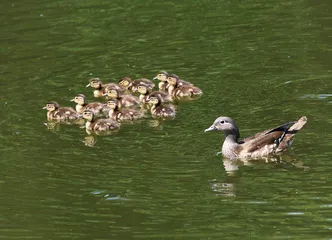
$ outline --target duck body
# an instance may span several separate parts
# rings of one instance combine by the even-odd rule
[[[133,106],[139,104],[140,101],[138,97],[132,95],[126,94],[121,94],[118,90],[114,89],[107,89],[106,93],[104,94],[103,95],[110,99],[117,99],[118,101],[119,108],[124,107],[128,107]]]
[[[158,97],[161,102],[172,102],[173,100],[171,96],[166,92],[162,91],[152,91],[152,88],[144,84],[140,84],[139,86],[138,84],[137,90],[140,94],[139,98],[140,102],[145,104],[146,103],[149,101],[150,96],[157,97]]]
[[[168,93],[172,96],[177,97],[192,97],[199,96],[203,94],[202,90],[190,83],[182,80],[180,80],[178,76],[173,74],[174,75],[169,75],[167,79],[168,83],[167,88]]]
[[[225,138],[222,148],[221,154],[226,158],[233,159],[252,159],[259,158],[271,155],[275,155],[285,151],[291,146],[294,139],[295,135],[307,122],[307,118],[303,116],[297,121],[289,122],[275,128],[270,129],[256,134],[256,135],[239,140],[239,132],[238,128],[232,119],[228,117],[218,117],[215,121],[205,132],[216,130],[220,130],[224,132]]]
[[[175,110],[173,106],[172,105],[168,105],[161,104],[157,105],[153,105],[151,108],[151,113],[153,116],[165,118],[174,118],[175,116]]]
[[[119,86],[127,90],[129,90],[133,92],[137,92],[137,89],[138,85],[143,84],[147,86],[152,89],[153,88],[155,87],[155,83],[154,83],[150,80],[145,78],[141,78],[133,80],[129,77],[122,77],[119,82]]]
[[[89,84],[85,87],[90,87],[94,89],[93,93],[94,97],[99,98],[97,97],[102,97],[105,93],[107,88],[119,90],[117,91],[123,91],[123,90],[119,85],[115,83],[111,83],[103,84],[101,80],[98,78],[93,78],[89,80]]]
[[[93,112],[89,110],[84,110],[83,113],[83,118],[86,119],[86,123],[85,126],[88,131],[102,132],[106,132],[114,130],[118,130],[120,127],[120,123],[111,119],[100,119],[96,120],[95,121]]]
[[[129,121],[137,119],[144,117],[144,114],[141,112],[137,110],[133,109],[120,109],[118,106],[118,100],[116,99],[111,99],[107,101],[107,106],[109,109],[108,115],[110,119],[121,121]]]
[[[103,103],[98,102],[86,103],[86,99],[84,95],[83,94],[79,94],[76,96],[70,101],[77,103],[76,107],[75,107],[77,112],[80,114],[82,114],[84,110],[88,110],[92,111],[95,115],[98,115],[103,113],[103,109],[105,108],[105,104]]]
[[[111,109],[109,112],[109,118],[114,120],[121,121],[130,121],[142,118],[144,117],[144,115],[143,113],[133,109],[120,109],[122,110],[116,109]]]
[[[82,117],[81,116],[81,115],[72,108],[70,107],[60,107],[58,103],[54,101],[47,103],[45,107],[42,109],[46,109],[48,110],[47,115],[47,119],[50,120],[70,121],[76,120]]]
[[[174,106],[169,104],[167,105],[162,103],[159,97],[152,96],[150,97],[149,98],[148,103],[152,104],[152,106],[150,110],[152,115],[152,116],[164,118],[174,118],[175,116],[175,110]]]

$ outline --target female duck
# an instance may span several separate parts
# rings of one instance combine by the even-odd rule
[[[79,94],[76,96],[70,101],[72,101],[78,104],[76,106],[76,111],[81,114],[82,114],[85,109],[90,110],[96,115],[101,114],[106,104],[98,102],[86,103],[86,99],[85,95],[81,94]]]
[[[183,83],[186,81],[181,81],[178,76],[173,74],[174,75],[169,75],[167,79],[168,83],[167,89],[168,87],[168,92],[171,96],[180,97],[190,97],[199,96],[203,94],[201,90],[197,87],[192,85],[193,84],[186,82],[189,84]]]
[[[241,159],[254,158],[258,158],[279,153],[287,150],[291,145],[294,139],[295,135],[307,122],[307,118],[304,116],[297,121],[286,123],[278,127],[267,130],[256,134],[256,135],[239,140],[239,130],[235,123],[231,118],[227,117],[221,117],[217,118],[214,122],[205,132],[216,130],[224,131],[225,139],[222,148],[221,154],[226,158],[233,159],[237,158]]]
[[[152,91],[152,89],[145,85],[144,84],[140,84],[139,86],[138,84],[137,90],[140,94],[139,99],[141,103],[147,103],[149,99],[150,96],[158,96],[162,103],[163,102],[172,102],[173,100],[171,96],[167,93],[162,91]]]
[[[119,82],[119,86],[123,88],[124,89],[129,90],[136,93],[138,85],[143,84],[144,84],[150,88],[154,88],[155,84],[150,80],[145,78],[135,79],[137,80],[132,80],[131,78],[127,77],[122,77]]]
[[[70,107],[60,107],[60,106],[57,102],[53,101],[49,102],[48,102],[44,108],[43,106],[43,109],[47,109],[47,119],[50,120],[57,120],[72,121],[81,118],[81,115],[72,108]]]
[[[94,89],[94,93],[93,91],[94,97],[102,97],[105,92],[105,87],[115,89],[122,92],[123,90],[118,84],[114,83],[103,84],[101,80],[98,78],[93,78],[89,80],[90,83],[85,87],[90,87]]]
[[[151,110],[151,114],[156,117],[169,118],[174,118],[175,116],[175,110],[173,106],[174,105],[166,105],[162,104],[160,98],[157,96],[150,96],[148,102],[148,103],[152,104]]]
[[[111,99],[107,101],[107,105],[110,110],[109,111],[109,118],[113,120],[124,121],[129,121],[142,118],[144,117],[144,114],[143,113],[133,109],[124,109],[120,110],[118,106],[118,100],[116,99]]]
[[[124,107],[128,107],[139,104],[139,98],[136,97],[131,95],[121,95],[119,91],[115,89],[110,88],[106,88],[106,92],[104,95],[111,99],[116,99],[118,100],[118,104],[119,108]]]
[[[106,132],[114,130],[118,130],[120,127],[120,123],[111,119],[100,119],[96,120],[95,121],[93,112],[89,110],[84,110],[82,116],[83,114],[83,118],[87,120],[85,126],[88,131],[102,132]]]

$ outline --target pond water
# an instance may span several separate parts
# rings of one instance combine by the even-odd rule
[[[145,1],[131,0],[111,1],[101,0],[91,1],[3,0],[0,4],[1,19],[0,98],[1,119],[0,142],[1,151],[0,186],[0,239],[332,239],[332,221],[332,152],[331,134],[332,87],[331,2],[302,0],[288,1],[211,1]],[[41,109],[47,101],[56,100],[63,106],[74,106],[70,101],[77,93],[83,93],[92,101],[92,90],[85,87],[90,77],[100,77],[104,82],[115,81],[124,76],[153,78],[160,69],[172,72],[200,87],[204,93],[199,100],[179,103],[175,120],[159,122],[150,118],[133,124],[123,124],[120,131],[110,136],[97,136],[93,139],[77,126],[62,125],[50,130],[43,124],[46,120],[46,112]],[[203,133],[219,115],[231,116],[238,124],[244,137],[305,115],[309,123],[296,136],[291,153],[271,162],[259,161],[247,163],[225,161],[215,153],[221,149],[222,135],[217,133]]]

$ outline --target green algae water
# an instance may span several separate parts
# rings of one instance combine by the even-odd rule
[[[328,1],[211,1],[75,1],[21,1],[4,1],[0,3],[1,34],[0,83],[1,138],[0,199],[0,239],[330,239],[332,226],[331,131],[332,89],[331,38],[330,34],[332,3]],[[175,120],[159,121],[151,118],[131,124],[122,124],[121,130],[109,136],[88,136],[85,130],[73,125],[45,126],[46,112],[41,109],[47,101],[56,100],[63,106],[75,106],[69,101],[78,93],[84,93],[90,102],[94,100],[91,89],[85,88],[90,77],[99,77],[105,82],[116,81],[124,76],[153,78],[160,69],[176,74],[200,87],[204,93],[198,100],[178,103]],[[297,134],[290,153],[272,162],[260,161],[247,163],[223,161],[222,156],[216,156],[222,145],[222,134],[203,132],[220,115],[232,117],[239,126],[242,138],[306,115],[309,123]]]

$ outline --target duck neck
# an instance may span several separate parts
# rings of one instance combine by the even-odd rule
[[[142,92],[139,97],[140,102],[141,102],[145,103],[146,101],[147,92],[146,94],[142,94]]]
[[[85,125],[86,129],[88,129],[89,130],[91,125],[91,121],[86,121]]]
[[[82,113],[83,111],[83,107],[87,104],[80,105],[82,104],[77,104],[76,106],[76,110],[78,113]]]
[[[238,145],[239,132],[237,131],[234,131],[230,132],[225,132],[225,139],[222,148],[222,153],[225,157],[230,158],[235,158],[237,157],[237,153],[235,152],[236,148],[239,144]]]
[[[175,87],[175,86],[171,84],[169,84],[168,87],[168,91],[169,95],[171,95],[172,97]]]

